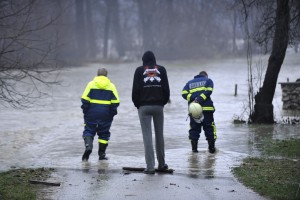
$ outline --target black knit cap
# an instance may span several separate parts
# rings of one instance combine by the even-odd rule
[[[146,51],[143,56],[142,58],[143,64],[143,66],[150,65],[156,65],[156,59],[153,52],[151,51]]]

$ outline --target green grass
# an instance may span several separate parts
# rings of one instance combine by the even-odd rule
[[[41,180],[47,178],[50,174],[50,170],[43,168],[39,168],[41,169],[18,169],[12,170],[5,172],[0,173],[0,199],[3,200],[33,200],[37,198],[37,190],[36,192],[37,185],[33,186],[33,185],[29,183],[29,180]]]
[[[292,139],[288,140],[272,140],[268,142],[264,142],[267,144],[265,144],[264,153],[267,155],[271,155],[280,156],[288,158],[300,158],[300,140],[298,139]]]
[[[295,139],[291,140],[274,140],[267,142],[263,145],[263,157],[251,157],[245,158],[240,166],[233,169],[233,173],[242,183],[251,188],[255,191],[264,196],[277,200],[287,200],[285,199],[293,200],[300,199],[300,139]]]

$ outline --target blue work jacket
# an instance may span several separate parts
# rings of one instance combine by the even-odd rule
[[[187,100],[189,104],[195,100],[197,100],[202,107],[203,111],[215,111],[214,104],[213,106],[213,102],[211,99],[211,93],[212,95],[214,85],[212,80],[205,76],[200,75],[196,75],[193,79],[187,82],[182,91],[182,97]]]

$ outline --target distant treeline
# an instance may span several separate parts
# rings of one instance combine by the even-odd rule
[[[23,58],[22,62],[32,60],[62,61],[74,64],[80,62],[106,60],[134,60],[140,57],[145,50],[153,50],[159,59],[195,59],[205,57],[236,55],[246,54],[249,37],[253,42],[252,46],[253,51],[269,51],[270,42],[268,38],[272,35],[272,19],[275,15],[276,1],[216,0],[97,0],[1,0],[0,5],[1,11],[0,18],[1,31],[0,36],[1,47],[0,58],[7,57],[14,60]]]

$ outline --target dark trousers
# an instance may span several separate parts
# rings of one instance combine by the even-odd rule
[[[195,122],[195,121],[191,116],[190,118],[190,122],[189,139],[192,140],[199,140],[202,127],[206,137],[206,140],[215,140],[217,139],[216,130],[216,126],[215,126],[213,114],[215,112],[208,111],[204,111],[203,113],[204,117],[203,121],[200,123]]]
[[[97,132],[98,138],[99,140],[103,140],[108,141],[110,138],[110,129],[112,122],[112,120],[106,121],[101,121],[101,120],[97,122],[88,122],[86,119],[85,121],[85,125],[83,133],[83,137],[89,136],[94,137]]]

